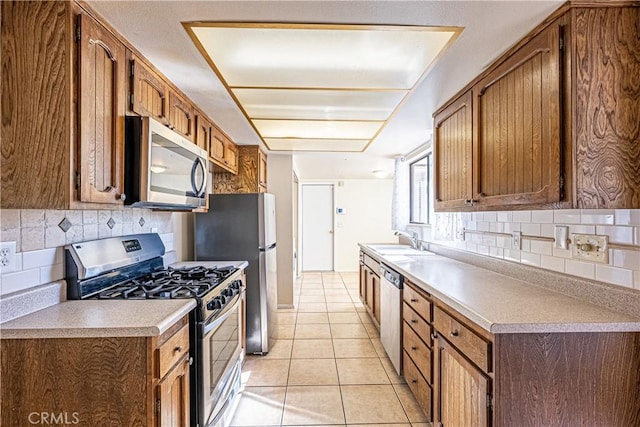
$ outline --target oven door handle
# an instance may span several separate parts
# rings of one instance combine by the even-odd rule
[[[240,303],[240,294],[236,294],[235,301],[233,304],[227,304],[219,315],[208,322],[205,322],[202,324],[203,336],[204,337],[210,332],[224,322],[228,317],[234,313],[234,311]]]

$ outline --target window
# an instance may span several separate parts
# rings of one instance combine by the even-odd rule
[[[432,154],[430,153],[425,156],[415,161],[410,164],[410,222],[428,224],[433,217],[433,208],[431,200],[433,191],[431,176],[432,164]]]

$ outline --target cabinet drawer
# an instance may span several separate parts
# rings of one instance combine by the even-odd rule
[[[431,365],[432,355],[432,351],[415,333],[406,323],[403,326],[403,346],[404,350],[412,359],[419,370],[428,382],[431,383],[432,379],[431,373],[432,371]]]
[[[453,317],[438,307],[435,307],[434,325],[439,334],[462,352],[466,357],[472,361],[485,372],[489,372],[491,344],[486,341]]]
[[[188,324],[187,324],[165,342],[158,350],[158,378],[163,378],[176,363],[185,355],[189,353],[189,335]]]
[[[432,320],[431,314],[432,310],[432,302],[416,290],[409,286],[405,286],[403,289],[403,300],[418,314],[424,318],[427,322],[431,322]]]
[[[406,352],[403,352],[403,375],[416,400],[424,411],[428,421],[432,421],[432,391],[427,382]]]
[[[407,325],[408,324],[423,341],[432,347],[431,338],[431,334],[432,330],[430,325],[420,316],[405,302],[403,305],[403,318]]]

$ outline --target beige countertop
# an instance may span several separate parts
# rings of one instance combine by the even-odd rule
[[[5,339],[49,338],[78,338],[156,336],[160,335],[176,322],[191,311],[196,305],[195,299],[146,300],[83,300],[67,301],[7,322],[0,324],[0,338]]]
[[[470,319],[486,330],[493,333],[595,332],[640,331],[640,319],[616,312],[603,307],[530,284],[524,280],[520,280],[448,258],[426,252],[419,256],[406,255],[402,256],[381,255],[364,244],[359,245],[366,253],[396,270],[413,283]]]

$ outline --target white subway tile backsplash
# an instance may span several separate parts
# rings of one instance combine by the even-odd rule
[[[15,229],[0,229],[0,241],[5,242],[12,242],[10,241],[16,242],[16,251],[20,251],[21,247],[21,228]]]
[[[484,212],[483,217],[483,221],[490,222],[496,222],[497,220],[497,216],[496,212]]]
[[[504,259],[507,260],[511,261],[520,262],[521,260],[521,251],[517,250],[509,249],[504,249]]]
[[[34,251],[26,252],[23,253],[23,269],[26,270],[39,267],[48,266],[56,264],[57,258],[57,248],[52,248],[50,249],[46,249]]]
[[[33,227],[21,228],[21,251],[23,252],[41,249],[45,248],[45,235],[44,226],[40,226],[38,227]]]
[[[640,227],[635,227],[634,230],[634,244],[640,246]]]
[[[489,255],[489,246],[478,244],[476,250],[477,253],[484,255]]]
[[[534,266],[540,266],[541,259],[539,254],[537,254],[526,252],[521,252],[521,263]]]
[[[552,252],[553,250],[553,255],[554,257],[563,258],[570,258],[572,257],[571,250],[567,249],[561,249],[553,247]]]
[[[495,222],[490,222],[489,225],[489,231],[494,232],[502,233],[504,229],[504,225],[503,223]]]
[[[502,222],[513,222],[513,212],[511,211],[500,211],[498,212],[497,213],[497,221]]]
[[[112,237],[112,229],[107,226],[106,223],[101,223],[99,224],[98,225],[98,238],[103,239],[101,238],[105,238]]]
[[[525,223],[521,224],[521,230],[522,234],[536,236],[540,236],[541,232],[541,226],[540,224],[528,223]]]
[[[613,255],[613,266],[623,268],[631,269],[640,270],[640,252],[631,250],[613,249],[611,251]]]
[[[568,259],[565,259],[565,273],[589,279],[595,279],[595,264]]]
[[[522,211],[513,211],[513,222],[526,223],[531,222],[531,218],[532,214],[531,211],[524,210]]]
[[[40,284],[45,284],[64,279],[65,275],[64,270],[64,264],[55,264],[55,265],[43,267],[40,268]]]
[[[2,287],[0,290],[0,294],[4,295],[39,285],[40,283],[40,268],[25,270],[18,272],[10,273],[2,275]]]
[[[505,223],[504,225],[503,232],[511,234],[514,231],[520,231],[521,229],[521,224],[512,222],[513,223]]]
[[[477,230],[480,231],[489,231],[489,222],[481,221],[479,222],[477,222]]]
[[[640,209],[616,209],[615,212],[615,225],[635,225],[640,226]]]
[[[614,210],[598,209],[581,209],[581,222],[584,224],[614,224],[615,212]]]
[[[531,222],[538,223],[552,223],[554,222],[554,218],[553,211],[551,210],[535,210],[537,211],[532,211],[531,216]]]
[[[562,258],[558,258],[553,256],[545,255],[541,255],[540,260],[540,266],[543,268],[559,272],[565,272],[565,260]]]
[[[569,225],[569,234],[595,234],[596,232],[596,226],[594,225]]]
[[[551,256],[553,253],[553,243],[551,242],[532,240],[531,243],[531,252],[534,253]]]
[[[634,239],[633,232],[634,232],[633,227],[619,226],[600,226],[600,225],[596,227],[596,234],[601,235],[609,235],[609,242],[618,243],[629,244],[633,244]]]
[[[555,237],[555,225],[553,224],[541,224],[541,236],[546,237],[551,237],[551,238]]]
[[[111,211],[109,210],[102,210],[98,211],[98,225],[106,225],[109,220],[111,217]]]
[[[112,231],[112,236],[114,237],[123,235],[123,225],[119,223],[115,225],[114,225],[111,231]]]
[[[124,224],[128,224],[133,223],[133,209],[129,208],[125,208],[122,210],[123,222]]]
[[[504,252],[502,248],[494,247],[490,247],[489,250],[489,254],[491,257],[502,258],[504,257]]]
[[[596,280],[604,281],[610,283],[628,287],[633,287],[633,271],[625,269],[603,265],[596,265]]]
[[[133,224],[131,223],[124,223],[122,226],[122,235],[128,235],[133,234]]]
[[[580,210],[568,209],[562,210],[554,210],[554,223],[559,224],[581,224],[581,217]]]
[[[20,210],[10,209],[12,210],[4,210],[0,211],[0,229],[4,230],[11,229],[19,229],[21,226],[20,214]]]

